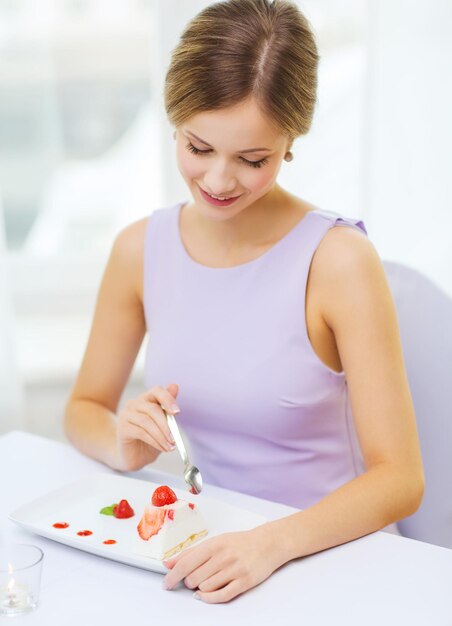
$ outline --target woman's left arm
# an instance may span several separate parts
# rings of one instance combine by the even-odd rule
[[[197,595],[206,602],[225,602],[261,582],[280,566],[290,560],[342,544],[380,529],[415,512],[421,503],[424,486],[423,469],[412,402],[404,365],[395,309],[382,264],[373,246],[364,235],[350,228],[337,227],[328,232],[318,249],[312,263],[310,281],[315,281],[324,320],[334,335],[347,382],[355,425],[366,468],[365,473],[346,483],[309,508],[243,533],[232,533],[209,539],[167,563],[170,570],[165,579],[167,588],[172,588],[183,578],[188,588],[199,588]]]

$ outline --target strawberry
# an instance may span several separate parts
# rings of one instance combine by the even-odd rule
[[[138,533],[142,539],[147,540],[158,533],[164,522],[167,511],[165,510],[161,510],[151,509],[150,507],[146,507],[144,511],[143,516],[137,527]]]
[[[161,486],[154,490],[152,497],[152,504],[157,507],[160,507],[166,505],[172,504],[177,501],[176,495],[170,487],[166,486]]]
[[[113,513],[116,518],[123,519],[129,518],[134,516],[134,511],[131,507],[127,500],[123,499],[113,508]]]

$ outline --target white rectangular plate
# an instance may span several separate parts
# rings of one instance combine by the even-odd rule
[[[153,491],[160,485],[156,483],[110,474],[92,474],[41,497],[21,507],[9,515],[9,519],[24,528],[42,536],[84,551],[140,568],[163,573],[167,572],[161,561],[134,554],[132,547],[137,535],[136,528],[144,508],[150,501]],[[227,532],[247,530],[263,524],[267,520],[261,515],[206,497],[202,494],[194,496],[185,491],[174,489],[178,498],[193,501],[199,508],[207,524],[208,534],[204,539]],[[135,516],[128,519],[120,519],[98,513],[104,507],[118,502],[122,499],[127,499],[135,512]],[[65,522],[69,524],[69,528],[57,530],[53,526],[55,522]],[[94,533],[86,537],[77,536],[77,531],[90,530]],[[103,541],[113,538],[118,543],[106,546]]]

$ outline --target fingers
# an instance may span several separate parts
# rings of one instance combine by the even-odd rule
[[[133,436],[134,439],[140,440],[152,447],[161,451],[166,451],[162,450],[160,442],[158,441],[143,428],[130,422],[128,426],[128,433],[129,437]]]
[[[144,394],[143,394],[142,398],[149,402],[155,402],[165,409],[166,412],[173,414],[180,412],[180,409],[177,404],[173,395],[166,389],[160,386],[155,386],[150,390]],[[177,385],[170,385],[170,387],[177,387]]]
[[[202,566],[210,563],[212,555],[209,549],[205,549],[205,546],[201,545],[195,547],[188,551],[181,554],[175,563],[172,560],[167,563],[170,570],[164,579],[164,587],[169,590],[174,588],[179,582],[190,575],[193,576],[192,582],[195,582],[195,571]],[[215,565],[211,563],[208,567],[209,576],[216,572]]]
[[[176,399],[179,391],[179,386],[180,385],[172,383],[174,384],[169,384],[167,387],[167,389],[172,396]]]
[[[261,540],[261,546],[250,543],[250,531],[245,532],[228,533],[208,539],[201,544],[164,563],[169,569],[164,580],[164,587],[169,590],[175,588],[179,582],[183,580],[187,588],[196,589],[195,597],[208,603],[227,602],[236,596],[257,585],[270,575],[275,570],[268,566],[267,551],[259,549],[267,544]]]
[[[171,435],[167,427],[167,433],[162,430],[153,418],[152,415],[136,410],[128,416],[128,422],[132,425],[140,429],[140,434],[143,432],[147,434],[149,438],[156,442],[152,445],[161,451],[170,451],[174,449],[174,441],[172,441]]]
[[[227,602],[246,589],[245,580],[241,580],[234,572],[234,567],[224,567],[222,563],[210,554],[202,554],[200,549],[184,559],[182,558],[176,562],[172,561],[164,562],[171,569],[164,579],[164,587],[168,590],[172,589],[183,579],[186,587],[190,589],[197,589],[195,597],[208,603]]]
[[[221,565],[213,559],[209,559],[207,562],[200,566],[194,571],[184,578],[184,583],[187,588],[192,589],[198,588],[202,591],[211,591],[225,585],[230,579],[226,571],[221,569]]]
[[[194,594],[196,598],[207,603],[221,603],[228,602],[248,589],[238,580],[232,580],[229,584],[213,591],[201,591],[199,590]]]
[[[160,452],[168,452],[174,450],[175,446],[162,405],[168,414],[175,414],[180,410],[175,401],[179,391],[178,384],[171,384],[165,389],[160,386],[156,386],[140,396],[126,402],[124,408],[119,411],[116,430],[116,453],[117,461],[115,465],[124,470],[136,470],[153,461]]]
[[[165,441],[172,445],[175,443],[169,429],[168,422],[160,406],[153,403],[138,400],[135,405],[138,416],[140,419],[140,425],[146,427],[147,418],[150,418],[160,432],[159,438],[163,437]],[[141,415],[145,416],[145,422],[142,421]]]
[[[128,401],[120,415],[121,433],[123,439],[138,439],[161,451],[167,452],[174,449],[175,443],[169,428],[162,406],[168,413],[173,414],[181,411],[174,400],[179,390],[178,385],[172,384],[166,389],[158,385],[137,398]]]
[[[167,412],[173,414],[179,412],[180,410],[175,401],[174,396],[166,389],[158,386],[151,389],[137,398],[127,401],[121,416],[128,423],[138,428],[135,433],[147,433],[147,437],[138,437],[143,441],[154,447],[162,452],[168,452],[174,449],[174,440],[172,435],[168,426],[168,422],[162,408],[163,406]],[[179,386],[174,384],[167,386],[176,396],[179,390]],[[153,444],[149,443],[152,439]]]

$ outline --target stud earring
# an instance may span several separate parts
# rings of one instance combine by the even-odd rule
[[[290,151],[286,152],[286,153],[284,157],[284,160],[288,162],[292,161],[294,157],[292,152]]]

